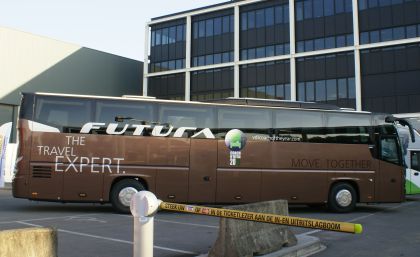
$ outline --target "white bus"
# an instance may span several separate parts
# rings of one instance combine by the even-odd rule
[[[406,187],[405,185],[406,194],[420,194],[420,113],[416,114],[395,114],[394,116],[399,118],[403,118],[410,122],[414,129],[415,142],[411,142],[409,132],[408,127],[398,126],[399,134],[403,151],[406,168]]]

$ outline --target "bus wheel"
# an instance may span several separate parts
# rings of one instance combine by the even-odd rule
[[[353,186],[347,183],[338,183],[334,185],[333,185],[329,193],[328,206],[331,211],[336,212],[343,213],[352,211],[355,207],[356,206],[357,196],[356,191]]]
[[[130,212],[130,205],[131,199],[133,195],[140,191],[145,190],[145,187],[138,181],[134,179],[125,179],[118,182],[112,187],[110,195],[110,200],[113,207],[117,212],[129,214]]]

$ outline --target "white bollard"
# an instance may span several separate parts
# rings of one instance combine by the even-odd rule
[[[154,216],[158,209],[161,202],[162,201],[158,200],[154,194],[148,191],[139,191],[132,197],[130,207],[131,212],[134,217],[134,229],[133,252],[133,257],[153,257],[153,248],[154,226]]]

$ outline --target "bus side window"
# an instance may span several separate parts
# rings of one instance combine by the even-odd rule
[[[398,147],[396,138],[392,137],[386,137],[381,139],[381,159],[387,162],[388,162],[399,165],[400,164]]]
[[[60,129],[61,132],[68,133],[77,133],[84,124],[92,121],[92,106],[91,101],[84,99],[76,99],[61,97],[50,97],[46,98],[42,97],[37,98],[35,110],[35,121],[47,125]]]
[[[168,124],[172,126],[176,129],[180,127],[193,127],[199,129],[209,128],[211,129],[215,128],[215,119],[214,108],[210,107],[196,106],[197,105],[188,106],[169,104],[160,104],[159,109],[158,120],[160,124]],[[183,137],[190,137],[195,131],[187,131],[183,133]],[[176,132],[174,129],[172,133]]]
[[[250,137],[257,135],[268,135],[272,126],[272,115],[271,111],[263,109],[255,109],[239,107],[230,107],[222,108],[222,107],[218,109],[218,128],[219,132],[217,135],[218,138],[224,138],[226,132],[232,129],[238,129],[245,133]]]
[[[98,100],[96,106],[96,110],[95,121],[98,122],[110,123],[115,122],[115,117],[120,116],[125,118],[129,117],[133,119],[133,123],[141,121],[150,122],[156,120],[153,116],[153,105],[144,103],[139,101],[135,101],[127,102],[112,100]],[[131,121],[129,118],[125,121]]]
[[[420,170],[419,165],[419,163],[420,151],[412,151],[411,154],[411,169],[413,169],[417,171],[419,171]]]
[[[370,135],[368,129],[371,125],[371,115],[362,114],[354,115],[356,114],[336,113],[327,113],[327,129],[326,142],[334,143],[355,144],[368,144],[370,140]]]
[[[304,111],[279,109],[274,111],[274,125],[273,125],[277,132],[276,136],[281,138],[285,138],[289,136],[295,140],[300,141],[313,142],[320,143],[325,141],[325,131],[323,122],[324,118],[324,114],[318,111]]]
[[[146,103],[139,101],[126,101],[110,100],[97,100],[96,103],[95,122],[105,123],[106,125],[97,130],[94,131],[94,133],[99,134],[106,134],[106,126],[110,123],[116,123],[116,117],[123,117],[123,122],[118,122],[117,131],[121,131],[127,124],[150,124],[150,122],[156,121],[155,114],[154,116],[155,108],[154,104]],[[123,135],[129,135],[133,133],[135,127],[129,126]],[[144,129],[142,136],[143,135],[148,135],[148,129]]]

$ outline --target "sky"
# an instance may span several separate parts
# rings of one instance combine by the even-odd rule
[[[145,25],[151,18],[228,1],[226,0],[155,0],[149,1],[139,0],[25,0],[0,0],[0,26],[16,29],[22,31],[44,36],[59,40],[137,60],[144,60],[144,36]]]

